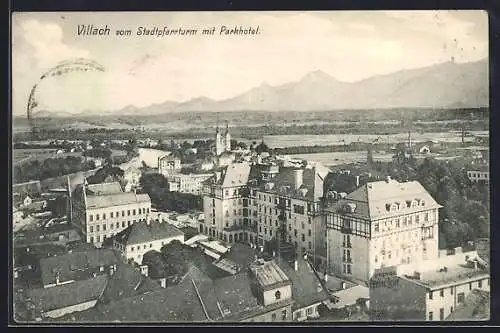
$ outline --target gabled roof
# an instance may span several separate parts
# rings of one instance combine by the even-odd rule
[[[120,193],[101,195],[97,195],[87,196],[87,208],[99,208],[112,207],[126,205],[134,203],[140,203],[151,202],[150,198],[148,194],[137,194],[129,192],[124,192]]]
[[[250,165],[246,163],[234,163],[226,167],[225,173],[222,180],[222,187],[232,187],[247,185],[250,172]]]
[[[115,181],[116,182],[107,182],[95,184],[90,184],[86,186],[87,191],[87,195],[105,195],[112,194],[123,193],[123,191],[120,185],[120,183]]]
[[[40,265],[41,277],[43,285],[53,284],[55,281],[56,272],[59,273],[60,282],[71,280],[88,279],[96,269],[99,270],[100,266],[109,266],[120,262],[119,255],[112,250],[106,249],[94,249],[89,251],[74,252],[56,256],[40,259]]]
[[[199,277],[201,273],[190,271],[188,273],[178,285],[132,297],[126,298],[93,308],[93,309],[65,317],[66,321],[104,322],[145,323],[174,322],[203,322],[208,320],[197,294],[196,288],[191,278],[192,273]]]
[[[321,302],[329,300],[330,297],[323,287],[321,282],[314,272],[308,262],[299,257],[297,261],[297,271],[295,271],[293,266],[281,260],[278,263],[279,265],[292,282],[292,296],[295,301],[296,308],[301,308]]]
[[[184,235],[184,233],[172,225],[166,222],[158,222],[154,220],[148,221],[150,222],[141,221],[134,223],[119,233],[115,235],[115,240],[125,245],[130,245],[139,244],[152,241],[161,240]]]
[[[349,215],[372,220],[426,210],[441,207],[427,191],[418,181],[400,182],[392,180],[384,181],[371,182],[364,185],[347,195],[345,199],[338,201],[327,209],[329,211],[335,211],[344,207],[348,204],[354,204],[354,212],[350,212]],[[410,206],[413,200],[418,203],[415,208]],[[399,205],[399,209],[391,210],[393,204]]]
[[[75,282],[48,288],[44,288],[27,290],[27,296],[31,301],[34,306],[43,312],[59,309],[97,299],[101,295],[105,288],[107,283],[107,275],[101,275],[94,278]]]
[[[264,308],[258,302],[251,289],[251,280],[247,273],[242,273],[213,281],[212,285],[205,285],[205,288],[199,288],[200,293],[204,302],[210,318],[214,320],[229,320],[245,312],[252,312]]]
[[[124,263],[118,264],[115,273],[109,276],[107,286],[102,296],[102,301],[105,303],[112,301],[144,294],[144,293],[158,290],[162,288],[158,283],[143,275],[131,265]]]

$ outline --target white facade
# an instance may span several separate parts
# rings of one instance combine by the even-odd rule
[[[142,263],[143,255],[148,252],[153,250],[160,252],[162,247],[175,240],[177,240],[182,243],[184,243],[184,235],[178,235],[180,236],[169,237],[164,239],[154,240],[144,242],[135,244],[121,244],[115,240],[113,246],[117,250],[124,256],[127,261],[131,259],[140,265]]]

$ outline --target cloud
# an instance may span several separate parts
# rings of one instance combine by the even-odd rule
[[[21,27],[25,43],[33,49],[32,55],[36,60],[40,68],[49,68],[55,65],[60,61],[72,58],[83,57],[87,57],[90,55],[89,51],[70,46],[64,43],[63,38],[64,37],[62,28],[58,24],[41,22],[35,19],[31,19],[21,23]]]

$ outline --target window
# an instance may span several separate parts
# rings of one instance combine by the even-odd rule
[[[464,294],[465,293],[458,293],[457,296],[457,303],[461,303],[463,302],[465,297]]]
[[[106,224],[103,224],[103,231],[106,231]]]
[[[351,265],[349,264],[347,264],[347,274],[352,274],[351,269]]]
[[[99,232],[100,231],[100,227],[98,224],[96,227],[96,231]]]
[[[453,306],[451,306],[450,309],[450,313],[454,312],[453,311]]]
[[[453,295],[454,294],[453,290],[453,286],[451,289],[450,287],[450,294]]]
[[[112,222],[110,225],[111,230],[112,229],[114,229],[114,225]]]
[[[433,312],[429,312],[429,315],[428,316],[430,321],[434,320],[433,319]]]
[[[298,311],[297,314],[297,319],[302,317],[302,311]]]
[[[89,221],[92,222],[93,220],[93,215],[89,215]]]
[[[444,320],[444,308],[440,308],[440,320]]]
[[[440,291],[440,297],[444,297],[444,291],[442,288]]]
[[[379,225],[380,224],[376,223],[374,225],[374,232],[379,232]]]
[[[429,218],[428,220],[429,214],[430,213],[425,213],[424,217],[424,221],[427,222],[428,222]]]
[[[92,234],[93,230],[93,226],[90,226],[90,231]]]
[[[282,310],[282,317],[281,315],[282,320],[285,320],[287,317],[287,310],[285,309],[286,310]]]
[[[306,315],[312,315],[313,313],[313,307],[310,307],[306,309]]]
[[[431,290],[429,293],[429,299],[432,300],[433,298],[433,293]]]
[[[127,210],[127,216],[130,216],[131,215],[131,211],[129,210]]]
[[[136,209],[133,209],[133,215],[136,215]]]
[[[308,248],[311,249],[312,249],[312,243],[310,242],[308,242]]]
[[[308,235],[310,238],[312,234],[310,228],[308,231]]]
[[[271,318],[272,321],[275,321],[277,316],[276,317],[276,313],[272,313]]]
[[[282,299],[281,298],[281,293],[278,289],[278,291],[276,291],[275,295],[275,299],[278,300]]]
[[[96,220],[99,220],[100,218],[99,214],[96,214]]]
[[[103,218],[104,221],[106,218],[106,214],[104,213],[102,218]]]
[[[482,288],[482,280],[479,280],[478,283],[478,288]]]
[[[305,234],[302,234],[302,241],[305,241]]]
[[[297,237],[297,231],[298,230],[294,229],[294,236]]]
[[[420,215],[417,214],[415,217],[415,222],[418,223],[420,222]]]
[[[470,282],[469,285],[469,290],[472,290],[472,282]]]
[[[90,243],[94,243],[94,237],[90,237]]]
[[[125,211],[122,211],[122,217],[126,216],[125,215]]]
[[[134,250],[134,247],[131,247],[131,252],[135,251]]]
[[[143,249],[146,249],[146,245],[145,246],[144,244]]]
[[[122,228],[126,227],[125,226],[125,221],[122,221]]]
[[[112,211],[110,214],[110,218],[113,218],[114,217],[114,213]]]

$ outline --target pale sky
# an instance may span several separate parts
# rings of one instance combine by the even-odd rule
[[[15,13],[12,17],[12,46],[13,113],[19,115],[25,113],[27,100],[32,86],[37,83],[41,75],[61,61],[77,57],[84,57],[98,62],[106,68],[106,73],[75,73],[44,80],[39,84],[37,96],[41,109],[77,112],[90,109],[111,110],[133,105],[141,107],[170,100],[180,102],[202,96],[214,99],[229,98],[264,83],[276,85],[298,80],[311,71],[321,70],[341,81],[354,82],[376,75],[390,73],[398,70],[422,67],[454,59],[458,62],[477,61],[488,57],[488,17],[485,11],[342,11],[322,12],[203,12],[67,13]],[[136,31],[139,26],[175,29],[180,27],[201,29],[216,26],[216,35],[203,37],[200,30],[197,36],[137,36]],[[220,36],[217,29],[222,25],[259,27],[260,36]],[[111,31],[110,36],[77,36],[78,24],[93,24],[96,28],[107,24]],[[119,37],[113,33],[117,29],[132,29],[132,37]]]

